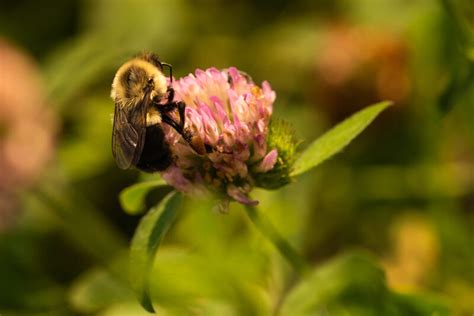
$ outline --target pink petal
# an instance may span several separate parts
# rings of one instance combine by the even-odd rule
[[[182,172],[179,168],[172,166],[173,167],[169,167],[166,171],[162,173],[162,178],[169,184],[175,188],[179,191],[185,192],[188,191],[191,186],[191,185],[190,181],[185,178]]]
[[[253,182],[249,173],[248,166],[257,164],[253,171],[266,172],[273,169],[278,158],[278,153],[275,149],[267,153],[267,144],[268,124],[270,120],[276,95],[267,82],[263,82],[261,88],[257,86],[235,67],[231,67],[221,71],[215,68],[210,68],[205,70],[197,69],[194,73],[173,82],[173,86],[176,91],[176,98],[185,102],[187,106],[186,113],[186,127],[195,135],[199,137],[213,148],[211,152],[200,154],[198,158],[192,148],[172,128],[164,127],[167,141],[169,141],[175,160],[174,165],[163,173],[164,178],[179,190],[185,190],[190,186],[211,189],[225,185],[228,196],[243,204],[254,205],[258,203],[248,197]],[[233,183],[239,178],[239,186]],[[231,78],[232,85],[228,84]]]
[[[240,189],[233,185],[229,185],[227,189],[227,192],[229,196],[233,198],[238,202],[242,204],[253,206],[257,206],[259,202],[257,200],[253,200],[249,199],[247,195],[243,193]]]
[[[266,155],[260,164],[256,167],[256,171],[264,173],[272,169],[273,169],[278,157],[278,153],[276,149],[273,149]]]

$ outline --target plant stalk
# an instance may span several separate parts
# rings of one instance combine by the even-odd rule
[[[256,207],[252,206],[246,206],[245,208],[248,216],[253,223],[260,232],[277,248],[280,253],[288,262],[300,276],[305,274],[309,271],[309,267],[305,260],[301,256],[286,239],[281,236],[281,235],[273,225],[262,213],[258,211]]]

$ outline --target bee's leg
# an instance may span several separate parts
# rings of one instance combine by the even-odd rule
[[[166,114],[163,114],[162,112],[162,121],[167,124],[171,126],[173,128],[179,133],[181,134],[182,133],[182,129],[180,125],[172,118]]]
[[[164,106],[173,106],[178,109],[179,117],[180,120],[179,123],[170,117],[165,113],[162,112],[162,119],[164,123],[166,123],[175,129],[192,148],[198,153],[202,154],[206,152],[210,153],[214,151],[211,145],[206,144],[201,141],[196,140],[190,131],[184,127],[185,125],[185,110],[186,106],[184,102],[180,101],[178,102],[172,102],[171,104],[167,104]]]
[[[186,104],[184,102],[180,101],[178,103],[177,101],[177,106],[180,120],[179,124],[184,130],[185,120],[185,112]]]
[[[165,114],[174,110],[178,107],[177,106],[176,102],[170,102],[172,103],[161,104],[155,105],[155,107],[161,114]]]
[[[177,124],[182,128],[180,129],[184,129],[185,121],[185,110],[186,106],[184,102],[180,101],[178,102],[170,102],[165,104],[157,105],[156,106],[157,110],[163,115],[176,109],[178,109],[179,119],[179,123],[175,122]]]
[[[168,94],[168,95],[167,103],[176,103],[174,102],[173,102],[175,95],[175,91],[170,85],[167,90]]]
[[[192,139],[192,136],[189,130],[185,128],[185,111],[186,105],[184,102],[180,101],[178,102],[173,102],[177,105],[179,117],[179,125],[181,129],[183,132],[183,138],[187,140],[190,139]]]
[[[167,115],[166,114],[162,114],[162,121],[167,124],[169,125],[177,131],[183,138],[185,140],[188,142],[192,141],[191,140],[191,134],[187,131],[185,131],[183,127],[173,119]]]
[[[163,121],[172,127],[181,135],[182,135],[185,140],[189,141],[191,138],[189,131],[185,130],[184,126],[185,124],[185,106],[184,102],[180,101],[181,102],[170,102],[165,104],[155,105],[156,109],[160,112]],[[178,108],[179,119],[179,123],[177,122],[171,117],[168,114],[166,114]]]

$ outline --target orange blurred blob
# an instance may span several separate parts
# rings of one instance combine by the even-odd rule
[[[1,71],[0,82],[0,230],[9,224],[15,204],[16,195],[18,191],[31,185],[39,176],[41,171],[52,156],[54,148],[54,137],[56,126],[53,114],[46,105],[45,97],[42,91],[40,74],[36,65],[32,59],[4,40],[0,39],[0,67]]]
[[[337,24],[329,27],[324,33],[322,40],[322,48],[316,64],[316,75],[318,84],[317,97],[322,99],[321,105],[327,110],[333,120],[338,121],[350,114],[370,104],[384,100],[390,100],[400,103],[405,102],[409,96],[411,87],[408,65],[408,53],[407,44],[397,35],[381,30],[344,24]]]

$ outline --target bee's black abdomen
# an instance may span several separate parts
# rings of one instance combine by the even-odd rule
[[[137,168],[142,170],[146,172],[151,172],[162,171],[168,168],[172,164],[173,160],[171,151],[168,144],[165,140],[165,136],[160,124],[159,124],[146,127],[146,133],[145,140],[141,156],[136,166]]]

